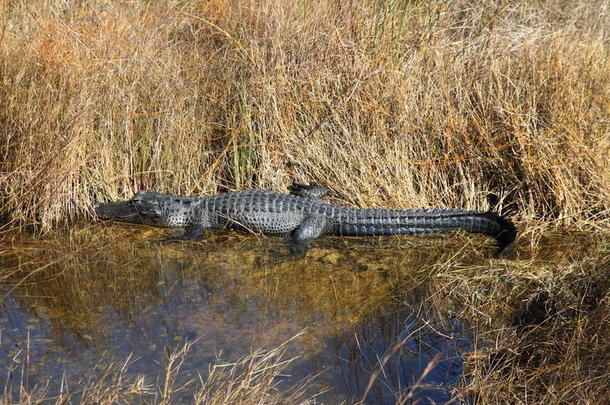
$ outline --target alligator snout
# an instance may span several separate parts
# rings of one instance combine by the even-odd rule
[[[122,222],[137,223],[142,223],[142,220],[138,211],[130,201],[126,201],[124,202],[117,202],[101,203],[97,202],[93,204],[94,211],[97,217],[104,220],[113,220]]]

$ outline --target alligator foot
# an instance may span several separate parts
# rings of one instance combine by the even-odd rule
[[[509,253],[513,250],[515,244],[514,241],[503,247],[500,247],[499,249],[494,255],[495,258],[501,258]]]

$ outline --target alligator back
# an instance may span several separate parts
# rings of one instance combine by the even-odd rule
[[[209,225],[214,228],[223,228],[262,233],[272,235],[287,235],[294,231],[303,221],[308,214],[318,211],[318,207],[324,203],[320,200],[316,200],[267,190],[251,189],[242,191],[221,193],[217,195],[204,197],[201,209],[208,213]]]

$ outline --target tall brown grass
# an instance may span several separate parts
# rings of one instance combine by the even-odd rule
[[[189,0],[170,2],[116,1],[2,0],[0,4],[0,151],[2,158],[0,212],[10,218],[9,224],[36,224],[46,228],[63,219],[89,212],[93,200],[124,197],[141,188],[196,194],[256,186],[282,189],[293,179],[322,183],[332,189],[340,202],[365,206],[416,207],[449,206],[488,209],[490,194],[492,207],[529,219],[541,219],[564,225],[609,227],[610,207],[610,102],[609,13],[606,0],[548,1],[417,1],[403,0],[371,1]]]

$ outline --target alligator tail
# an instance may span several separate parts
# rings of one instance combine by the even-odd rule
[[[514,246],[517,233],[516,229],[511,220],[494,212],[488,211],[480,214],[480,216],[484,218],[492,224],[491,228],[483,226],[483,229],[476,229],[471,230],[464,227],[466,231],[474,233],[481,233],[492,237],[498,242],[498,250],[495,257],[500,257],[511,252]]]
[[[352,211],[354,215],[346,221],[347,218],[343,218],[344,222],[339,227],[338,233],[344,235],[385,235],[416,234],[462,230],[472,233],[477,233],[487,235],[496,239],[499,248],[496,257],[502,256],[510,252],[514,246],[516,235],[516,229],[512,222],[507,218],[491,211],[486,212],[480,211],[458,210],[449,209],[445,210],[385,210],[368,209]]]

